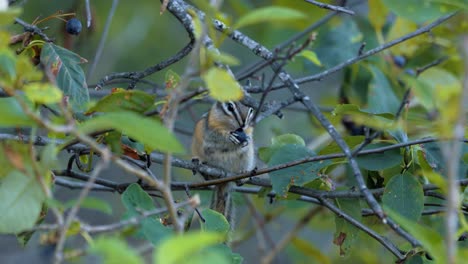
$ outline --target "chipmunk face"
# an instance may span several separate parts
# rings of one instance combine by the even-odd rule
[[[253,109],[245,106],[238,102],[229,101],[227,102],[217,102],[213,107],[212,111],[212,115],[216,116],[217,120],[222,120],[225,129],[232,131],[241,130],[246,131],[246,129],[250,127],[254,113]]]

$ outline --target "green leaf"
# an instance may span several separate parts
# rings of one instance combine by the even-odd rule
[[[314,43],[314,52],[320,56],[320,61],[324,68],[330,68],[356,56],[356,53],[362,42],[363,38],[363,34],[360,30],[355,20],[342,17],[344,18],[329,27],[324,27],[319,31],[317,40]],[[307,63],[305,69],[315,73],[323,70],[311,63]]]
[[[354,244],[356,247],[355,241],[357,238],[359,233],[359,229],[342,218],[335,214],[335,219],[336,231],[335,229],[334,239],[333,243],[340,247],[340,256],[344,256],[348,255],[351,248]],[[362,218],[361,214],[361,210],[360,203],[353,199],[335,199],[336,206],[349,215],[355,219],[360,222]]]
[[[424,193],[421,185],[413,175],[403,174],[405,175],[397,175],[391,178],[385,187],[384,193],[382,199],[384,205],[408,219],[416,221],[419,219],[424,208]]]
[[[433,1],[421,0],[414,0],[410,1],[404,0],[382,0],[388,8],[396,14],[410,20],[414,21],[418,23],[423,23],[427,21],[435,19],[447,13],[452,12],[457,9],[455,8],[456,7],[441,3],[437,3]]]
[[[128,111],[132,111],[142,113],[152,106],[155,96],[150,95],[142,91],[136,90],[125,90],[120,88],[118,89],[114,89],[112,93],[106,96],[101,99],[85,113],[90,114],[96,112],[111,112]]]
[[[448,169],[443,155],[440,148],[439,143],[426,143],[421,145],[420,146],[424,154],[425,159],[432,169],[441,175],[448,175]],[[467,176],[468,166],[463,160],[460,156],[458,170],[457,176],[458,174],[459,179],[463,179]],[[464,143],[462,148],[463,153],[468,153],[468,145]]]
[[[393,114],[384,113],[382,114],[371,114],[366,110],[361,110],[358,105],[346,104],[341,104],[336,107],[333,112],[333,120],[341,120],[345,115],[357,125],[363,125],[380,130],[397,129],[397,124],[398,123],[394,122]]]
[[[83,71],[79,64],[86,61],[78,55],[70,51],[52,43],[45,43],[41,52],[41,60],[49,71],[56,77],[56,81],[58,86],[69,99],[72,106],[75,111],[83,111],[89,102],[89,94],[85,76]]]
[[[150,211],[156,209],[152,199],[139,185],[134,183],[127,187],[127,188],[122,195],[121,199],[124,206],[127,210],[127,217],[131,217],[140,216],[142,211]],[[171,234],[171,230],[166,227],[157,219],[153,216],[144,219],[141,223],[141,230],[146,239],[155,245],[165,238]]]
[[[271,146],[267,147],[263,147],[259,149],[259,158],[265,162],[269,162],[270,159],[273,153],[277,151],[278,148],[285,145],[290,144],[302,146],[305,146],[305,142],[300,136],[293,134],[285,134],[272,138],[271,143],[272,141]]]
[[[319,162],[311,162],[298,165],[280,170],[274,171],[269,174],[273,189],[280,197],[287,198],[289,188],[293,185],[302,186],[312,181],[320,176],[319,171],[330,164],[330,161],[321,161]],[[269,167],[309,157],[316,156],[313,152],[306,147],[298,145],[287,144],[280,147],[273,153],[268,163]]]
[[[158,121],[154,119],[142,116],[132,112],[110,112],[98,116],[85,121],[80,127],[80,132],[89,133],[110,129],[114,129],[121,132],[153,149],[165,152],[178,153],[183,153],[184,149],[182,145],[172,133]]]
[[[0,180],[0,210],[3,214],[0,214],[0,233],[14,234],[32,228],[35,224],[40,214],[42,206],[45,196],[39,184],[34,176],[25,174],[16,170],[12,171],[5,177]]]
[[[432,228],[427,227],[421,224],[406,218],[405,217],[390,209],[384,207],[385,212],[403,228],[422,244],[424,248],[431,256],[434,259],[434,263],[444,263],[446,251],[443,238],[437,231]]]
[[[165,76],[165,84],[167,89],[171,89],[174,88],[180,83],[181,79],[179,75],[175,72],[169,69],[166,73]]]
[[[182,235],[171,237],[161,242],[160,246],[155,249],[153,263],[158,264],[162,263],[169,264],[183,263],[190,260],[204,249],[212,245],[217,244],[223,241],[223,235],[219,233],[207,232],[198,232],[194,233],[186,233]],[[206,263],[215,263],[209,260],[214,257],[208,254],[205,259]]]
[[[152,198],[138,185],[138,184],[134,183],[129,186],[126,189],[123,193],[121,197],[122,202],[124,206],[129,212],[131,216],[141,215],[140,214],[141,211],[147,211],[155,209]]]
[[[215,99],[222,102],[229,101],[237,101],[243,98],[243,92],[241,87],[234,77],[225,70],[217,67],[211,67],[202,77],[206,84],[211,96]]]
[[[381,170],[393,167],[397,165],[402,162],[402,157],[399,149],[393,149],[391,150],[387,150],[384,152],[372,154],[365,155],[361,155],[356,158],[359,164],[359,166],[368,170],[375,171]],[[374,144],[370,144],[362,150],[371,150],[377,148],[388,146],[390,146],[393,144],[383,143],[378,143]]]
[[[2,118],[0,118],[0,127],[19,127],[30,126],[35,125],[35,122],[25,113],[16,99],[11,97],[5,98],[0,98],[0,111],[2,114]]]
[[[94,210],[102,212],[106,214],[111,215],[112,213],[112,208],[110,204],[108,202],[98,198],[94,197],[86,197],[82,202],[79,207],[82,208]],[[66,203],[65,204],[65,208],[70,208],[74,206],[76,204],[77,200],[71,200]]]
[[[211,209],[206,209],[201,212],[205,221],[201,223],[201,227],[203,231],[216,232],[222,234],[227,238],[227,236],[230,231],[230,225],[229,223],[224,216],[220,213]]]
[[[368,108],[362,111],[374,114],[379,114],[384,113],[395,114],[400,106],[400,100],[398,99],[393,91],[391,86],[385,75],[377,68],[371,65],[370,68],[373,78],[371,83],[369,87],[368,96]]]
[[[118,263],[141,264],[146,262],[141,258],[137,252],[129,247],[125,241],[119,238],[115,237],[100,237],[91,244],[91,252],[100,256],[101,256],[103,263],[107,264]]]
[[[41,166],[45,169],[49,170],[55,168],[58,164],[58,158],[57,158],[59,151],[59,149],[56,144],[52,143],[50,143],[43,148],[41,152],[40,161]]]
[[[61,101],[63,96],[62,91],[55,86],[49,83],[31,83],[24,85],[23,89],[27,98],[31,101],[36,103],[43,104],[52,104],[57,103]]]
[[[308,50],[304,50],[297,55],[305,58],[311,62],[318,66],[322,66],[322,64],[318,58],[316,53],[312,51]]]
[[[4,49],[0,49],[0,76],[2,76],[2,79],[6,77],[10,80],[11,80],[15,79],[16,75],[16,60],[15,56],[11,50],[7,48],[2,48]],[[4,80],[0,80],[0,84],[3,84]]]
[[[427,178],[430,182],[438,187],[445,194],[447,194],[448,190],[447,183],[446,179],[441,175],[435,171],[426,159],[425,153],[421,150],[418,150],[417,153],[418,163],[421,167],[423,176]],[[468,191],[468,188],[464,189]]]
[[[141,223],[141,230],[145,238],[149,241],[154,245],[158,245],[166,238],[172,235],[172,230],[168,227],[164,226],[159,220],[160,219],[150,218],[145,218]]]
[[[288,22],[297,20],[306,19],[307,17],[304,13],[294,9],[289,8],[282,6],[268,6],[270,7],[258,8],[252,11],[239,18],[233,27],[233,28],[237,29],[243,27],[260,23],[269,22]]]

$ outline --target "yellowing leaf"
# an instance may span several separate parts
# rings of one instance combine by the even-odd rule
[[[87,120],[81,124],[79,129],[83,133],[90,133],[110,129],[114,129],[123,133],[144,144],[151,150],[157,150],[165,152],[178,153],[184,153],[184,148],[182,145],[172,133],[157,120],[140,115],[133,112],[123,111],[121,112],[111,112],[103,114]]]
[[[381,30],[385,23],[387,18],[388,10],[382,1],[383,0],[373,0],[368,2],[369,7],[369,11],[368,14],[370,23],[372,24],[376,31],[381,31]]]
[[[63,96],[62,91],[55,86],[49,83],[31,83],[25,85],[23,89],[27,98],[33,102],[44,104],[51,104],[60,102]]]
[[[418,27],[416,23],[406,19],[399,17],[397,17],[391,29],[387,36],[387,41],[392,40],[414,31],[417,30]],[[419,37],[410,39],[399,44],[391,48],[392,54],[404,55],[408,57],[412,57],[415,52],[420,49],[420,45],[428,38],[424,36]]]
[[[300,53],[299,52],[299,56],[301,56],[305,58],[313,63],[318,66],[322,66],[322,65],[315,52],[309,50],[305,50]]]
[[[266,22],[284,22],[303,19],[305,19],[308,17],[303,13],[291,8],[276,6],[271,6],[269,7],[261,8],[253,10],[253,11],[248,13],[240,18],[234,26],[236,29],[250,25]]]
[[[91,251],[96,254],[102,257],[103,263],[123,263],[136,264],[145,263],[143,259],[138,254],[136,251],[129,247],[125,241],[119,238],[115,237],[100,237],[94,241],[91,245]]]
[[[212,50],[209,50],[207,53],[208,56],[213,60],[222,64],[229,65],[238,65],[240,64],[239,60],[235,57],[229,54],[225,53],[218,53]]]
[[[243,98],[243,92],[241,87],[237,81],[235,80],[233,76],[229,74],[226,70],[220,68],[214,67],[206,72],[202,77],[206,84],[211,96],[215,99],[222,102],[231,100],[235,101],[239,100]]]
[[[158,246],[154,252],[154,263],[164,263],[168,264],[175,263],[181,263],[185,262],[198,253],[199,253],[204,249],[212,245],[217,244],[222,242],[224,238],[223,234],[216,233],[210,232],[197,232],[195,233],[186,233],[183,235],[178,236],[174,236],[162,242],[159,247]],[[211,263],[208,260],[207,263]]]

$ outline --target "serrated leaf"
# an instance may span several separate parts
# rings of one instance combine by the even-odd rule
[[[258,8],[246,14],[238,19],[233,28],[237,29],[243,27],[260,23],[269,22],[288,22],[296,20],[306,19],[307,17],[305,14],[297,10],[289,8],[282,6],[269,6],[271,7]]]
[[[388,168],[394,167],[402,162],[402,157],[399,149],[391,149],[393,150],[388,150],[382,153],[377,153],[366,155],[361,155],[356,158],[359,164],[359,166],[368,170],[375,171],[382,170]],[[384,143],[378,143],[374,144],[370,144],[362,150],[370,150],[382,147],[389,146],[392,144]]]
[[[314,52],[309,50],[304,50],[297,55],[305,58],[311,62],[318,66],[322,66],[322,64],[317,56],[318,55]]]
[[[123,193],[121,197],[122,202],[124,206],[129,212],[131,216],[140,215],[139,212],[143,211],[154,210],[155,208],[152,198],[138,185],[138,184],[134,183],[129,186],[126,189]]]
[[[100,237],[91,244],[91,252],[100,256],[103,262],[102,263],[108,264],[117,263],[140,264],[146,263],[144,261],[135,250],[131,249],[124,240],[116,237]]]
[[[321,161],[319,162],[314,162],[306,163],[280,170],[274,171],[269,174],[273,189],[280,197],[287,198],[289,187],[293,185],[302,186],[310,182],[319,177],[319,171],[330,164],[330,161]],[[269,167],[309,157],[315,156],[315,153],[303,146],[287,144],[280,147],[273,153],[268,163]]]
[[[441,3],[437,3],[433,1],[421,0],[414,0],[410,1],[402,0],[383,0],[386,6],[397,15],[413,21],[419,23],[423,23],[437,18],[447,13],[452,12],[457,9],[453,6]]]
[[[52,104],[57,103],[61,101],[63,96],[62,91],[55,86],[49,83],[31,83],[24,85],[23,90],[26,96],[30,101],[41,104]]]
[[[0,214],[0,233],[15,234],[33,227],[40,214],[42,206],[45,196],[36,178],[31,175],[26,175],[23,173],[16,170],[12,171],[5,177],[0,180],[0,210],[3,214]]]
[[[142,91],[137,90],[133,90],[115,89],[112,93],[102,98],[93,106],[85,114],[91,114],[95,112],[111,112],[128,111],[132,111],[142,113],[152,106],[155,96],[146,93]]]
[[[216,232],[222,234],[223,234],[226,238],[230,230],[230,225],[229,223],[224,216],[220,213],[211,209],[206,209],[201,212],[201,213],[205,221],[201,223],[201,227],[203,231]]]
[[[155,149],[163,152],[180,153],[184,153],[184,148],[173,134],[157,120],[150,118],[131,112],[109,112],[87,120],[80,125],[80,132],[85,133],[90,133],[110,129],[114,129],[121,132],[134,139],[144,144],[153,150]]]
[[[384,113],[395,114],[400,106],[400,100],[396,96],[388,80],[384,74],[377,68],[371,65],[370,68],[373,78],[369,86],[368,99],[368,107],[362,111],[374,114],[380,114]]]
[[[385,187],[384,193],[382,199],[384,205],[408,219],[416,221],[419,219],[424,208],[424,193],[421,185],[414,176],[405,174],[403,175],[397,175],[392,177]]]
[[[134,183],[127,187],[127,188],[122,195],[121,199],[124,206],[127,210],[127,217],[133,217],[141,215],[141,211],[148,211],[156,209],[151,198],[139,185]],[[147,240],[148,239],[152,244],[156,245],[162,240],[170,235],[171,235],[171,230],[166,227],[159,221],[153,216],[144,219],[141,223],[141,231]]]
[[[335,214],[335,222],[336,228],[333,243],[340,247],[340,255],[344,256],[348,255],[350,250],[352,246],[357,244],[354,243],[358,236],[359,230],[358,228],[351,224],[341,217]],[[360,203],[352,199],[335,199],[335,203],[337,207],[355,219],[360,222],[362,217]]]
[[[284,134],[275,137],[271,139],[271,146],[267,147],[263,147],[259,149],[259,156],[261,160],[268,163],[272,155],[276,150],[282,146],[289,144],[303,146],[305,146],[305,142],[300,136],[293,134]]]
[[[411,220],[404,217],[392,210],[384,207],[385,212],[403,228],[422,244],[424,248],[430,255],[434,259],[434,263],[444,263],[446,251],[443,238],[437,231],[433,229]]]
[[[0,98],[0,111],[2,115],[0,119],[0,127],[19,127],[30,126],[35,125],[35,122],[25,113],[16,99],[11,97],[6,98]]]
[[[89,102],[89,94],[85,76],[83,71],[79,64],[86,61],[78,55],[70,51],[52,43],[45,43],[41,52],[41,60],[49,71],[56,77],[56,82],[58,86],[69,99],[72,106],[75,111],[83,111]]]
[[[186,233],[182,235],[171,237],[161,242],[160,246],[155,249],[153,263],[158,264],[162,263],[171,264],[181,263],[199,254],[204,249],[215,244],[221,243],[224,239],[222,234],[210,232],[198,232],[194,233]],[[212,263],[209,256],[206,256],[205,263]]]
[[[217,67],[211,67],[202,77],[206,84],[211,96],[215,99],[222,102],[229,101],[237,101],[243,98],[243,92],[241,87],[234,77],[225,70]]]

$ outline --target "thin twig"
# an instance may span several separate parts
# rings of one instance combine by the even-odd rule
[[[339,64],[326,70],[322,72],[311,76],[300,78],[294,80],[297,84],[301,84],[314,81],[319,81],[332,74],[341,70],[346,67],[362,60],[368,57],[378,53],[391,47],[399,44],[409,39],[416,37],[420,35],[431,31],[431,29],[443,23],[457,14],[457,12],[453,12],[455,13],[450,13],[439,18],[433,22],[424,26],[423,26],[416,30],[401,37],[388,42],[366,52],[359,56],[357,56]],[[284,84],[276,85],[271,89],[275,90],[280,89],[286,87],[285,83]],[[259,54],[261,51],[259,49]]]
[[[87,22],[87,28],[90,28],[92,21],[92,17],[90,5],[90,0],[86,0],[85,3],[86,14]]]
[[[101,57],[109,31],[116,10],[119,2],[119,0],[113,0],[112,3],[111,7],[109,11],[100,41],[94,57],[93,62],[88,70],[87,75],[87,79],[89,80],[94,72]],[[87,0],[87,23],[89,28],[91,21],[90,19],[91,17],[90,13],[88,17],[89,0]]]
[[[40,28],[35,25],[29,24],[22,20],[16,17],[15,22],[23,26],[25,32],[30,32],[38,35],[44,39],[44,41],[49,42],[53,42]]]
[[[344,7],[327,4],[320,2],[312,0],[304,0],[307,2],[317,6],[324,9],[332,10],[338,12],[342,12],[351,15],[355,15],[354,11],[344,8]]]
[[[85,188],[83,188],[75,204],[71,209],[65,220],[63,225],[60,229],[58,242],[57,242],[54,255],[54,263],[58,264],[62,262],[64,257],[63,255],[64,245],[65,247],[66,235],[68,230],[75,218],[76,214],[77,214],[81,204],[93,186],[94,182],[97,178],[101,171],[107,166],[110,159],[110,153],[108,153],[107,156],[103,157],[99,163],[95,167],[90,177],[90,180],[86,183]]]

